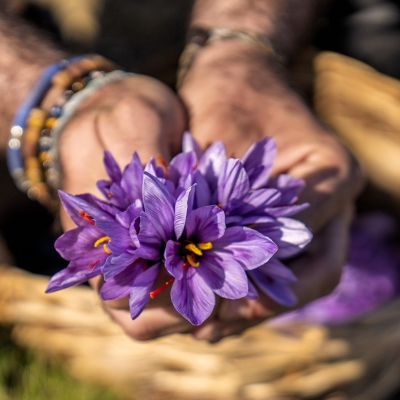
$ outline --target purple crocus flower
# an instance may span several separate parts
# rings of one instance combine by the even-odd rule
[[[192,137],[186,134],[184,138],[184,151],[173,158],[169,164],[162,163],[160,168],[153,159],[144,167],[136,153],[123,171],[109,152],[105,152],[104,163],[110,179],[97,182],[99,189],[105,197],[105,202],[91,195],[73,196],[61,193],[62,203],[77,225],[75,229],[66,233],[57,240],[56,247],[62,256],[71,262],[69,266],[51,279],[48,291],[54,291],[83,282],[92,277],[101,274],[105,280],[100,293],[104,301],[128,297],[132,318],[137,318],[149,300],[171,286],[171,299],[176,310],[194,325],[199,325],[209,317],[215,305],[215,295],[228,299],[256,298],[260,289],[279,303],[290,306],[297,301],[290,287],[296,280],[295,276],[280,260],[296,255],[312,238],[306,226],[290,217],[303,209],[304,205],[296,205],[303,182],[284,175],[270,177],[276,151],[275,141],[266,138],[252,146],[242,160],[227,157],[224,145],[218,141],[202,153]],[[156,287],[157,278],[165,272],[170,276],[162,286]]]
[[[64,269],[55,274],[50,281],[46,292],[52,292],[83,283],[89,279],[101,274],[101,269],[107,258],[111,252],[108,246],[110,239],[103,230],[97,226],[95,219],[100,218],[104,220],[111,220],[112,216],[97,206],[97,200],[92,195],[73,196],[63,192],[59,192],[60,198],[66,211],[77,226],[75,229],[65,232],[62,236],[58,238],[55,244],[55,248],[63,258],[69,261],[69,265]]]
[[[141,225],[139,235],[141,246],[139,253],[146,257],[156,259],[165,259],[165,268],[174,278],[171,290],[171,300],[176,310],[193,324],[198,325],[210,316],[215,304],[215,294],[228,299],[237,299],[247,296],[249,289],[248,281],[245,271],[255,269],[267,262],[278,249],[273,241],[252,229],[244,227],[226,228],[224,211],[217,206],[205,206],[193,210],[193,201],[195,193],[194,185],[183,192],[175,202],[173,198],[157,178],[145,173],[144,182],[144,211],[141,217]]]
[[[290,217],[306,208],[307,204],[297,204],[299,192],[304,185],[302,181],[283,174],[273,178],[271,176],[272,167],[276,156],[276,144],[272,138],[266,138],[254,144],[248,151],[242,160],[227,158],[224,144],[218,141],[212,145],[203,153],[191,135],[186,133],[183,139],[183,148],[186,154],[193,154],[186,159],[189,166],[194,153],[198,162],[198,169],[204,178],[201,182],[202,192],[210,197],[203,202],[213,201],[225,210],[227,226],[248,226],[271,238],[278,246],[279,250],[271,260],[254,271],[248,272],[251,282],[262,291],[279,303],[286,306],[293,306],[296,302],[296,298],[290,287],[296,280],[294,274],[279,260],[294,256],[301,252],[312,239],[312,234],[304,224]],[[204,180],[208,185],[209,190],[204,189]],[[253,290],[253,298],[256,291]]]
[[[113,300],[130,296],[129,297],[130,312],[133,320],[140,314],[147,303],[150,299],[150,294],[160,271],[160,263],[141,259],[137,249],[141,246],[138,238],[139,222],[139,218],[142,212],[142,208],[132,204],[125,212],[117,214],[116,220],[100,220],[96,223],[108,236],[112,238],[109,247],[112,252],[103,265],[102,270],[105,281],[100,291],[100,294],[103,300]]]

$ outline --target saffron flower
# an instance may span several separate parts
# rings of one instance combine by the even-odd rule
[[[111,218],[111,216],[97,207],[93,196],[73,196],[66,193],[60,192],[60,199],[66,211],[77,226],[76,228],[66,232],[58,238],[55,244],[55,248],[63,258],[69,261],[68,266],[54,275],[51,279],[46,292],[52,292],[83,283],[89,279],[101,274],[101,268],[108,256],[111,252],[108,246],[110,239],[103,231],[96,226],[93,216],[100,217],[105,220]]]
[[[297,302],[291,287],[297,278],[282,261],[301,252],[311,239],[311,234],[305,225],[292,217],[307,206],[297,202],[303,182],[284,175],[270,177],[276,153],[276,147],[273,139],[264,139],[253,145],[241,160],[227,157],[224,145],[218,141],[203,152],[191,136],[185,133],[183,140],[183,152],[175,156],[169,163],[151,160],[144,166],[136,153],[123,171],[110,153],[105,152],[104,163],[109,180],[99,180],[97,185],[104,199],[89,195],[73,196],[60,191],[61,202],[77,227],[63,234],[55,244],[57,251],[70,262],[68,267],[58,273],[50,280],[48,291],[55,291],[81,283],[99,274],[105,279],[99,295],[105,300],[129,297],[131,317],[136,319],[149,301],[165,290],[170,290],[171,301],[176,310],[195,326],[202,323],[212,314],[217,296],[227,299],[257,298],[259,290],[280,304],[291,306]],[[157,280],[167,279],[158,287]]]
[[[247,227],[237,227],[227,228],[225,222],[225,212],[219,207],[214,205],[201,207],[193,210],[193,200],[196,187],[192,186],[180,195],[175,201],[156,178],[145,173],[143,189],[148,195],[143,198],[151,202],[150,208],[145,200],[139,239],[143,245],[142,255],[155,253],[152,257],[165,260],[165,268],[174,278],[171,290],[171,300],[176,310],[194,325],[200,325],[211,314],[215,304],[215,294],[223,298],[234,299],[246,297],[249,291],[248,280],[245,271],[254,269],[266,263],[277,250],[277,246],[267,237]],[[153,224],[155,218],[158,218],[159,224]]]

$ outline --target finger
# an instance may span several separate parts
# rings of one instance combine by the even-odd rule
[[[348,206],[343,212],[335,217],[320,233],[320,237],[314,251],[306,257],[294,260],[290,267],[298,278],[298,282],[295,286],[295,291],[299,299],[299,305],[307,303],[315,299],[330,293],[338,284],[346,261],[350,238],[350,226],[353,214],[352,207]]]
[[[346,204],[352,201],[362,188],[363,182],[361,170],[354,158],[340,145],[329,138],[325,138],[322,142],[296,148],[283,149],[278,159],[273,174],[287,173],[294,177],[305,180],[305,186],[300,195],[300,202],[307,202],[311,205],[297,217],[307,224],[315,233],[319,230],[344,208]]]
[[[188,322],[184,320],[170,307],[146,308],[137,319],[132,320],[129,311],[122,309],[108,308],[105,301],[105,306],[107,311],[111,317],[117,324],[121,326],[125,333],[137,340],[147,340],[175,333],[181,333],[190,332],[194,327]]]
[[[224,321],[214,320],[207,322],[200,327],[193,330],[192,334],[196,339],[203,340],[213,343],[215,343],[226,337],[231,336],[238,335],[251,327],[256,325],[263,321],[260,319],[256,319],[250,320],[243,319],[239,320],[231,321],[228,322]]]

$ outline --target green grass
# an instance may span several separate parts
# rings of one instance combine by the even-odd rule
[[[119,398],[110,391],[106,389],[82,383],[77,381],[65,373],[60,366],[47,362],[36,356],[31,352],[23,349],[17,346],[10,340],[10,336],[8,330],[0,329],[0,400],[109,400],[116,400]]]

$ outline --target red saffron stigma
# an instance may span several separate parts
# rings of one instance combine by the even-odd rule
[[[89,264],[89,270],[94,270],[97,266],[99,262],[99,260],[97,260]]]
[[[81,210],[82,211],[79,211],[80,216],[88,222],[93,225],[95,225],[95,222],[93,218],[87,213]]]
[[[150,298],[153,299],[163,292],[164,291],[174,282],[174,278],[170,278],[170,279],[166,281],[163,285],[151,292],[150,293]]]

